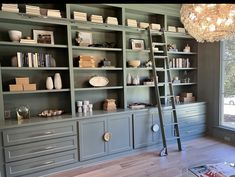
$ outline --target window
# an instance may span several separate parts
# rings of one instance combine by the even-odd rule
[[[221,96],[222,100],[221,109],[221,114],[220,125],[225,126],[231,128],[235,128],[235,39],[230,39],[232,40],[227,40],[223,42],[222,41],[222,46],[221,71]]]

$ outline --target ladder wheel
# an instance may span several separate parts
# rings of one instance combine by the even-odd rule
[[[167,149],[165,148],[163,148],[160,152],[159,156],[161,157],[169,155],[167,153]]]

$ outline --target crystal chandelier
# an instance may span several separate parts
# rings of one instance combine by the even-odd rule
[[[198,42],[205,42],[203,41],[211,42],[223,40],[228,39],[235,36],[235,4],[183,4],[180,11],[181,17],[181,21],[184,25],[185,28],[191,36],[195,38]]]

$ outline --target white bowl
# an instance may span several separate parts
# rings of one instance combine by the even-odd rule
[[[22,32],[20,31],[15,30],[11,30],[9,31],[8,31],[10,39],[11,39],[11,41],[15,42],[19,42],[22,37]]]
[[[141,62],[140,64],[140,60],[129,60],[128,63],[129,66],[136,68],[139,66],[140,66]]]

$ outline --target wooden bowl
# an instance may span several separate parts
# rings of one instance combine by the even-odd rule
[[[129,60],[128,63],[129,66],[136,68],[141,65],[139,64],[141,63],[140,60]]]

